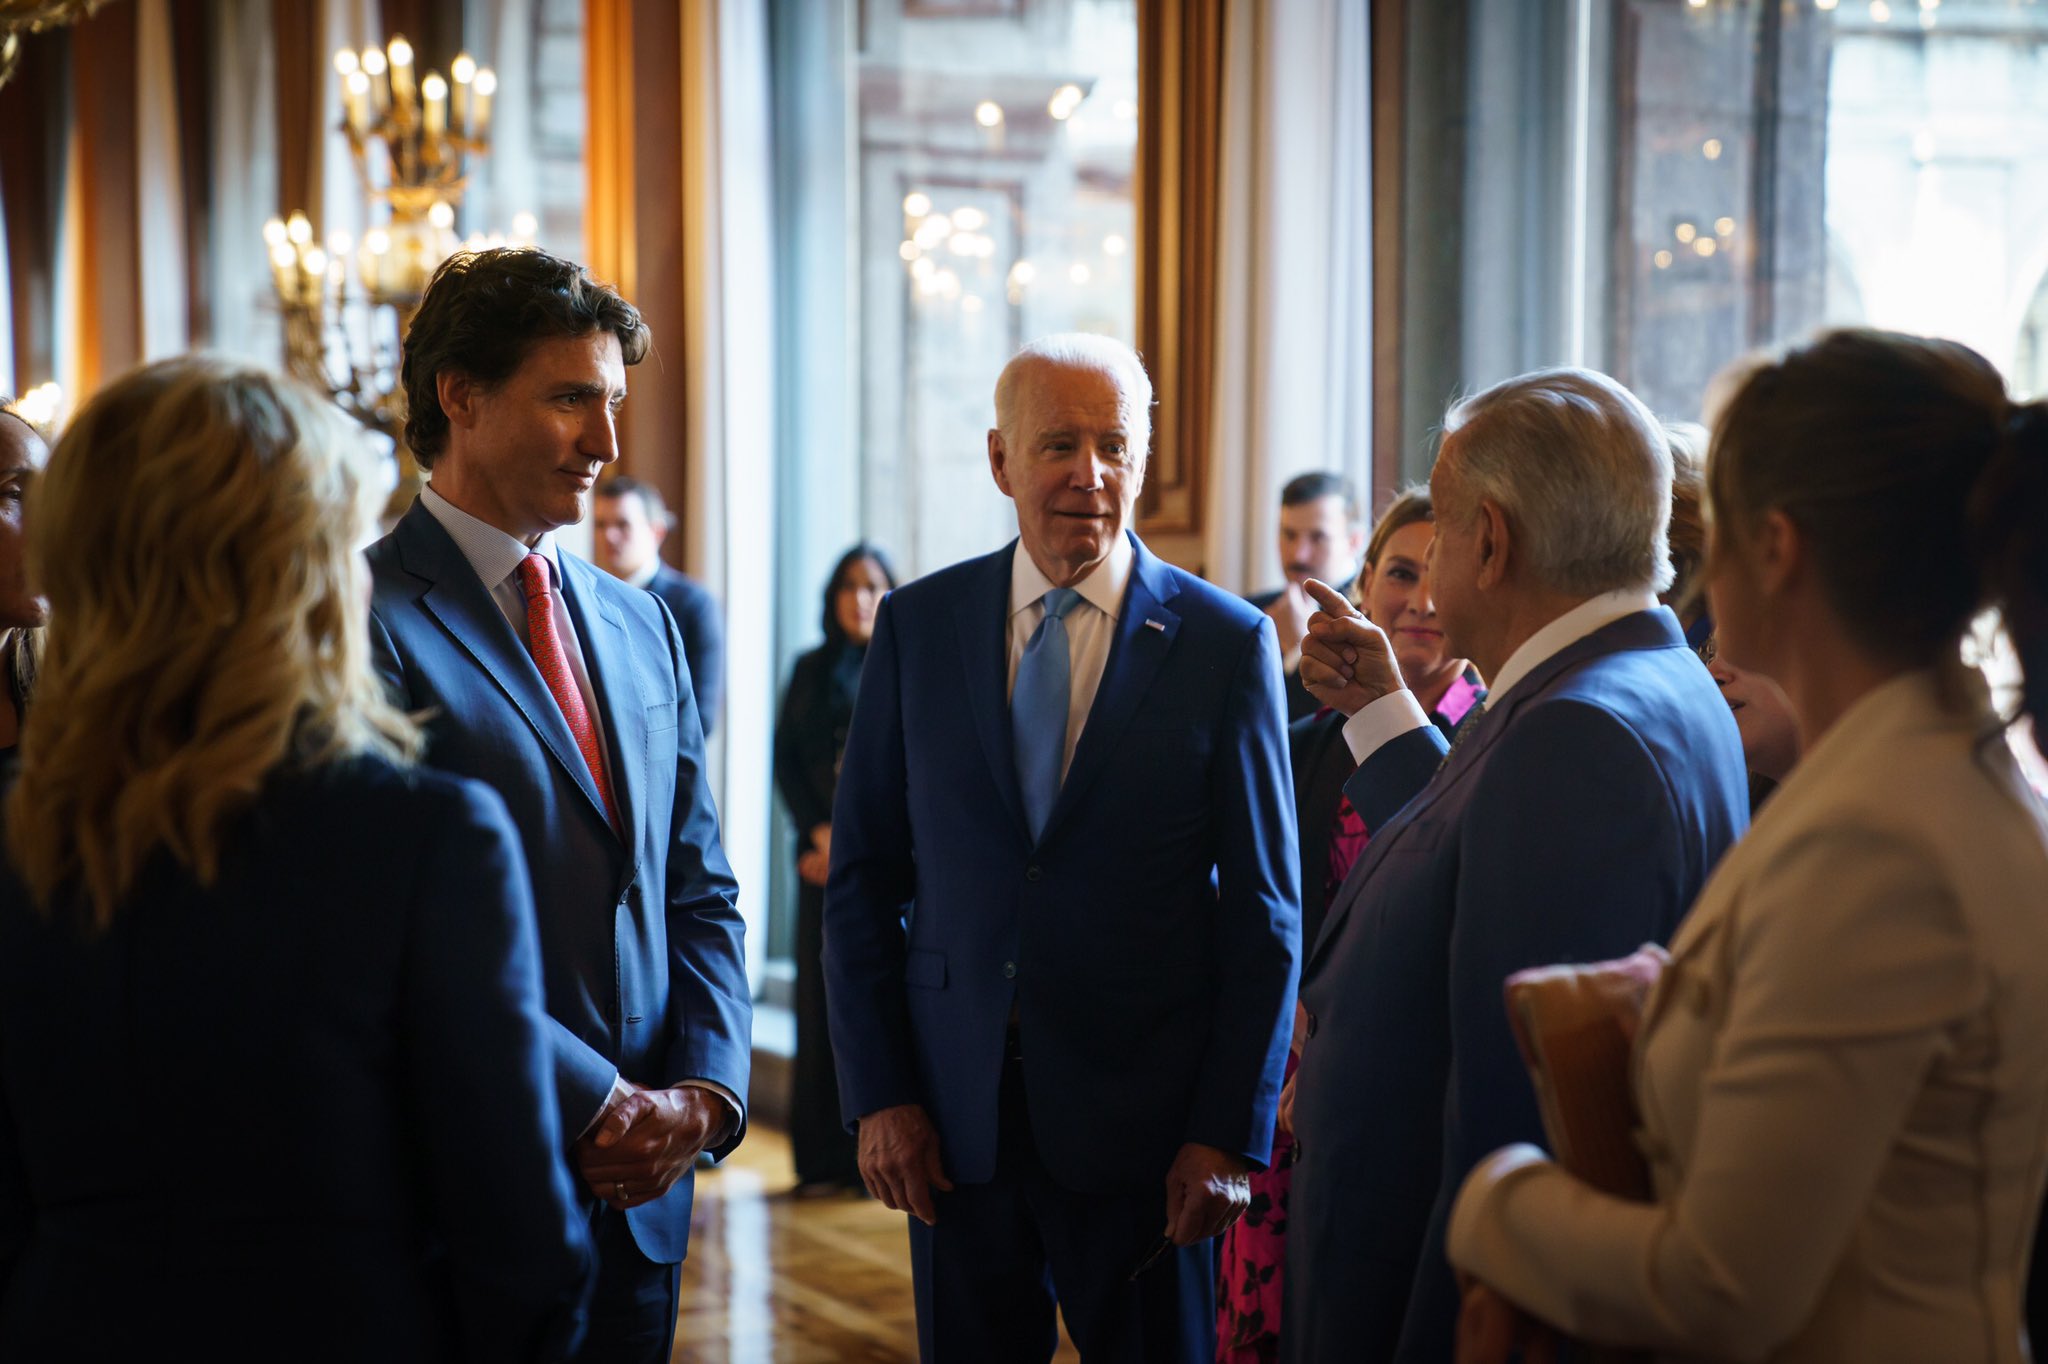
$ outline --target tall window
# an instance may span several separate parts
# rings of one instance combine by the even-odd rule
[[[1981,351],[2024,394],[2048,386],[2048,5],[2026,0],[1705,0],[1629,0],[1618,16],[1616,343],[1621,371],[1662,413],[1693,416],[1712,373],[1747,348],[1800,335],[1821,324],[1866,324],[1958,339]]]
[[[1020,343],[1051,331],[1090,330],[1132,340],[1134,323],[1132,175],[1137,131],[1136,0],[824,0],[772,9],[777,216],[779,377],[778,677],[797,653],[817,643],[823,580],[842,548],[862,537],[882,546],[908,578],[990,550],[1015,533],[1013,511],[991,481],[985,456],[995,376]],[[779,856],[769,945],[771,960],[790,954],[793,875]]]

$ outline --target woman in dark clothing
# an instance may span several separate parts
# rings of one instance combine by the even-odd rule
[[[796,660],[776,727],[774,763],[776,785],[798,831],[797,1040],[790,1124],[799,1195],[811,1196],[861,1188],[855,1141],[842,1122],[828,1028],[822,958],[824,887],[829,866],[832,802],[862,666],[882,596],[897,584],[885,554],[863,541],[844,553],[828,580],[823,607],[824,643]]]

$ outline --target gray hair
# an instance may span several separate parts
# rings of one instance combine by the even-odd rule
[[[1622,589],[1664,590],[1672,580],[1667,545],[1674,462],[1664,429],[1638,398],[1612,378],[1583,368],[1553,368],[1519,376],[1452,404],[1443,422],[1446,451],[1456,435],[1454,461],[1463,505],[1449,512],[1463,522],[1483,499],[1499,505],[1514,529],[1536,580],[1553,590],[1589,596]]]
[[[1153,389],[1138,352],[1120,340],[1094,333],[1070,332],[1050,335],[1027,343],[1003,368],[995,386],[996,425],[1007,444],[1013,444],[1017,389],[1025,372],[1038,365],[1093,371],[1112,377],[1131,407],[1136,430],[1130,433],[1133,445],[1142,453],[1149,451]]]

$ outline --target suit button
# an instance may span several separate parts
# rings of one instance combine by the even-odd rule
[[[1004,962],[1002,969],[1003,976],[1007,979],[1014,978],[1018,972],[1014,962]]]
[[[1028,867],[1026,873],[1026,879],[1030,882],[1037,882],[1043,879],[1043,871],[1041,867],[1035,864]]]
[[[1308,1013],[1306,1023],[1306,1036],[1312,1039],[1316,1034],[1318,1027],[1318,1020],[1316,1015]]]

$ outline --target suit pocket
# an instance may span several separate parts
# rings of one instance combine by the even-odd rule
[[[675,702],[669,701],[661,701],[647,705],[645,717],[645,728],[651,733],[665,729],[674,729],[677,723]]]
[[[930,989],[943,989],[946,983],[946,958],[944,954],[930,951],[912,950],[907,953],[904,970],[905,985]]]

